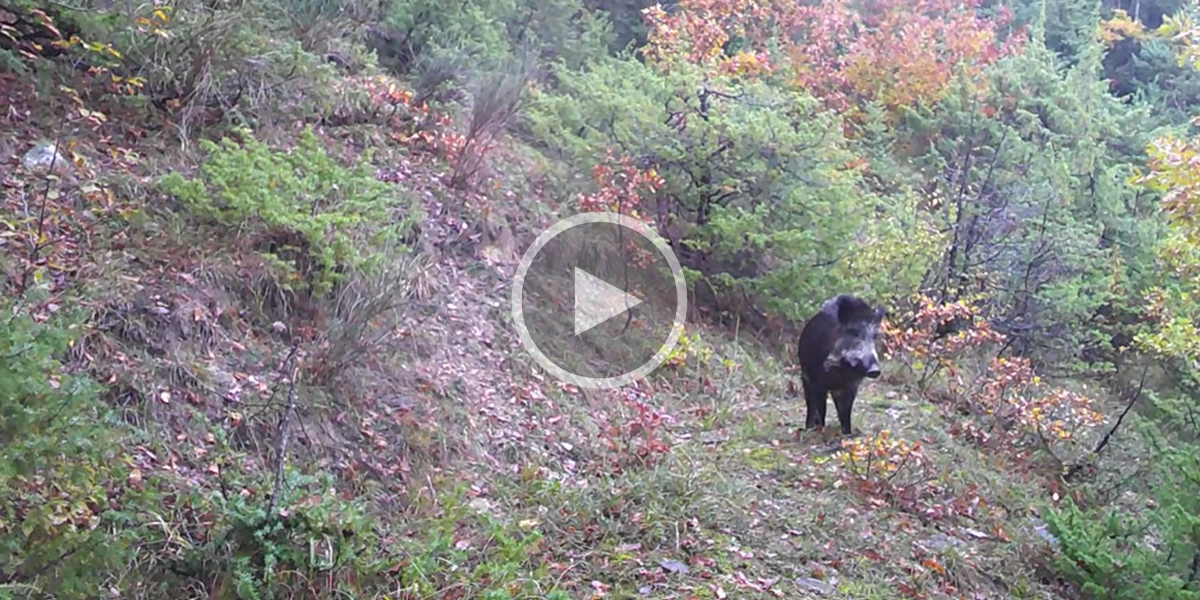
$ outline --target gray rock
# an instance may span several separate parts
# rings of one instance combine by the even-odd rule
[[[962,540],[939,532],[929,538],[917,542],[917,545],[926,551],[932,553],[941,553],[953,548],[960,548],[965,544]]]
[[[834,588],[829,584],[820,580],[812,578],[799,578],[795,580],[795,584],[802,590],[821,595],[827,595],[834,593]]]
[[[1060,542],[1054,535],[1049,532],[1046,523],[1039,518],[1035,517],[1030,517],[1030,520],[1035,532],[1052,546],[1057,547]]]
[[[23,157],[23,164],[26,169],[32,171],[44,171],[50,169],[52,165],[54,171],[60,173],[68,171],[71,166],[70,159],[65,156],[61,144],[58,150],[57,157],[55,157],[55,143],[42,142],[27,151]]]
[[[664,569],[671,572],[682,574],[687,574],[689,571],[688,567],[683,563],[679,561],[670,559],[664,559],[660,561],[660,566]]]

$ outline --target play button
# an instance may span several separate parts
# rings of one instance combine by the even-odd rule
[[[682,332],[686,310],[686,285],[680,265],[667,243],[645,223],[615,212],[584,213],[563,219],[539,235],[521,259],[512,290],[512,315],[523,346],[541,367],[559,379],[584,388],[611,388],[626,385],[650,374],[671,354]]]
[[[575,335],[579,335],[643,302],[637,298],[576,267],[574,283],[574,311]]]

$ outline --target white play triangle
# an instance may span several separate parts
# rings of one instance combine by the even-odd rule
[[[642,303],[642,300],[626,292],[579,268],[574,268],[574,326],[576,336]]]

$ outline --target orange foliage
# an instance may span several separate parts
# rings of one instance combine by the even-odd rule
[[[449,116],[432,112],[427,103],[413,104],[413,92],[403,88],[394,80],[385,75],[347,77],[335,84],[334,91],[355,90],[365,94],[373,116],[379,117],[391,129],[390,136],[394,141],[404,144],[416,150],[424,150],[449,162],[453,162],[465,144],[465,137],[454,130],[454,122]]]
[[[683,0],[671,15],[657,5],[643,12],[651,33],[644,53],[651,62],[663,64],[680,59],[710,68],[710,72],[756,75],[775,71],[767,55],[768,40],[775,40],[789,64],[794,83],[824,100],[832,109],[849,110],[867,101],[879,101],[888,109],[938,101],[956,75],[971,77],[1006,54],[1019,51],[1024,36],[1014,35],[1002,43],[997,32],[1011,20],[1011,14],[1002,7],[995,18],[982,18],[977,12],[979,0],[956,1],[946,0],[868,0],[852,3],[847,0],[829,0],[813,6],[786,0]],[[726,47],[733,41],[755,49],[727,56]]]
[[[1108,48],[1125,39],[1140,39],[1145,36],[1145,31],[1141,22],[1132,19],[1127,12],[1121,9],[1114,9],[1112,18],[1100,22],[1097,28],[1097,36]]]
[[[669,15],[659,4],[643,10],[644,19],[651,25],[644,53],[652,62],[665,62],[681,57],[691,63],[716,66],[720,69],[729,69],[724,65],[732,60],[725,56],[724,46],[734,37],[754,37],[764,32],[771,9],[770,3],[763,0],[682,0],[675,11]],[[744,55],[738,61],[747,60]]]
[[[653,218],[640,212],[643,197],[655,193],[665,182],[653,169],[640,169],[633,165],[629,157],[614,157],[611,151],[606,151],[605,159],[593,168],[593,177],[599,189],[594,193],[580,195],[578,201],[581,209],[587,212],[612,212],[626,215],[646,224],[638,233],[646,233],[653,224]],[[625,245],[630,266],[644,267],[652,264],[654,256],[650,251],[630,239]]]
[[[629,157],[615,157],[610,151],[606,151],[605,159],[593,168],[593,177],[599,188],[595,193],[581,195],[578,200],[582,209],[589,212],[604,211],[618,212],[648,222],[639,210],[643,196],[653,194],[664,184],[664,180],[652,169],[640,169],[633,165]]]
[[[929,297],[917,296],[915,313],[908,319],[911,324],[903,328],[885,322],[885,350],[910,368],[919,377],[919,389],[923,393],[936,375],[946,374],[944,384],[958,407],[969,413],[984,417],[992,424],[988,433],[969,423],[957,428],[978,442],[1001,441],[1010,445],[1026,434],[1036,437],[1043,449],[1054,455],[1058,447],[1075,443],[1079,432],[1099,426],[1103,420],[1092,399],[1069,390],[1045,385],[1037,375],[1028,359],[998,357],[993,352],[995,346],[1007,339],[978,318],[978,311],[963,302],[936,304]],[[978,376],[967,378],[965,360],[970,353],[993,353],[977,367]],[[959,331],[938,338],[937,329],[956,320],[961,323]]]
[[[994,359],[979,383],[968,396],[969,402],[975,409],[1002,423],[1013,423],[1017,433],[1034,434],[1047,449],[1057,444],[1073,441],[1079,431],[1102,424],[1104,416],[1094,409],[1094,400],[1072,391],[1045,386],[1035,374],[1027,358],[998,358]]]
[[[930,480],[928,460],[921,451],[920,444],[892,438],[889,430],[884,430],[871,437],[859,437],[843,440],[841,444],[842,450],[839,455],[845,467],[859,479],[859,484],[867,491],[877,493],[896,490],[888,489],[898,486],[905,488]]]
[[[633,468],[645,468],[655,465],[670,449],[670,445],[659,430],[674,421],[671,417],[649,403],[649,396],[643,382],[639,384],[611,392],[610,398],[629,413],[628,418],[606,413],[596,416],[600,426],[598,440],[608,452],[607,466],[611,473],[620,473]]]
[[[915,298],[917,308],[908,320],[910,324],[902,329],[888,320],[883,327],[885,351],[905,364],[911,372],[919,378],[919,385],[922,391],[934,377],[945,371],[950,378],[950,384],[954,391],[961,390],[964,384],[958,365],[967,353],[984,349],[990,345],[1003,342],[1003,337],[989,327],[987,323],[978,319],[979,310],[960,300],[952,303],[937,304],[931,298],[921,295]],[[938,337],[938,329],[957,320],[965,324],[958,332]]]

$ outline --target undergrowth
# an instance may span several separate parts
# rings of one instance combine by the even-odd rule
[[[240,144],[229,137],[216,142],[203,141],[202,147],[207,153],[196,178],[186,178],[176,172],[162,177],[161,187],[200,215],[211,218],[224,227],[239,231],[258,242],[278,269],[285,287],[306,281],[313,296],[321,296],[329,292],[347,269],[366,269],[387,258],[368,249],[384,245],[405,233],[421,217],[411,202],[402,202],[404,195],[394,187],[377,181],[369,149],[349,169],[340,165],[335,157],[328,154],[310,128],[303,130],[291,152],[275,150],[244,133]]]
[[[1197,455],[1187,392],[1189,295],[1157,277],[1156,253],[1186,275],[1187,234],[1160,241],[1142,193],[1124,181],[1151,122],[1107,94],[1100,47],[1075,49],[1068,61],[1009,23],[1010,13],[880,3],[876,22],[849,4],[683,2],[673,12],[611,2],[195,2],[126,6],[0,0],[0,118],[17,133],[0,146],[13,159],[2,183],[0,342],[0,597],[293,599],[838,598],[1197,598]],[[692,311],[678,344],[652,376],[618,390],[585,390],[551,379],[530,363],[512,327],[508,293],[522,245],[560,215],[581,211],[623,212],[668,238],[687,274]],[[847,291],[870,297],[892,314],[882,332],[886,377],[864,385],[855,409],[861,437],[797,431],[804,415],[794,363],[796,328],[827,296]],[[1125,338],[1160,363],[1175,394],[1097,388],[1090,376],[1129,377]],[[47,174],[24,152],[52,138],[70,162]],[[1104,36],[1142,36],[1142,29],[1118,19],[1102,21]],[[1159,163],[1186,164],[1191,148],[1162,145]],[[1186,172],[1163,180],[1168,190],[1193,185]],[[1141,397],[1153,399],[1154,417],[1133,410]],[[613,336],[598,355],[634,342]],[[615,51],[632,41],[641,55]]]

